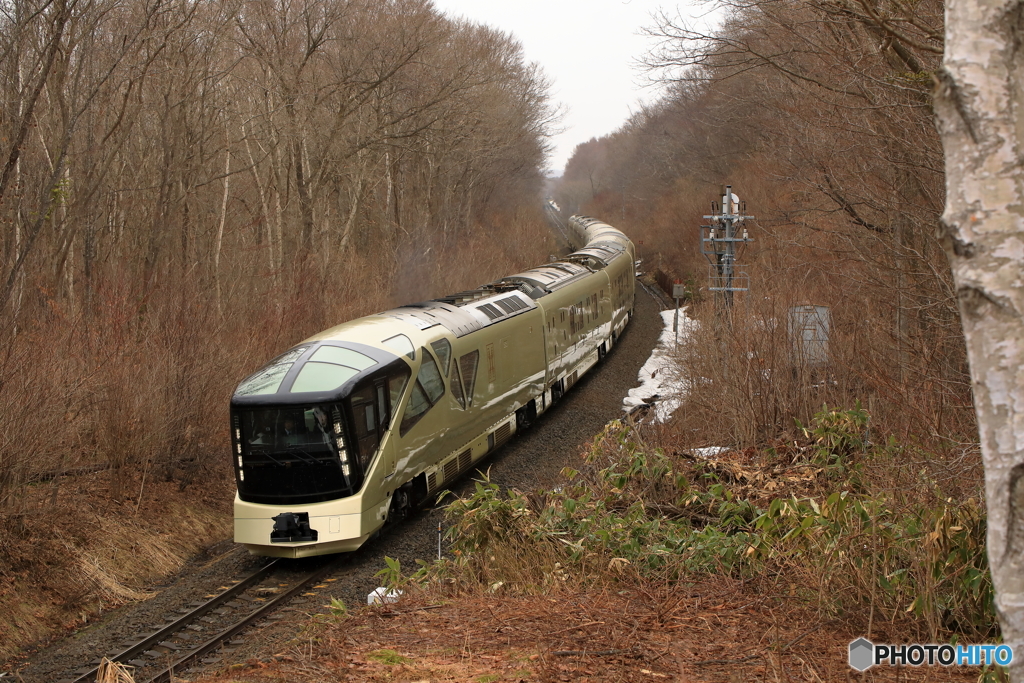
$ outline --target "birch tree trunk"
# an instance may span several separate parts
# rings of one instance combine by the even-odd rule
[[[1014,648],[1011,681],[1024,682],[1024,314],[1024,89],[1024,4],[1019,0],[947,0],[944,64],[935,95],[936,122],[944,145],[947,194],[942,237],[953,271],[967,346],[984,467],[988,517],[988,553],[1004,642]]]
[[[245,125],[243,124],[241,130],[254,182],[259,196],[261,209],[261,219],[266,229],[267,243],[268,267],[273,277],[276,281],[274,229],[266,196],[267,192],[259,175],[260,171],[252,152],[249,137],[245,130]],[[258,237],[261,233],[257,232],[257,244],[261,243]]]
[[[220,260],[222,249],[227,207],[229,196],[229,191],[231,156],[229,129],[227,122],[225,122],[225,158],[224,185],[214,255],[214,274],[216,286],[216,301],[219,316],[223,316],[222,296],[220,266]]]

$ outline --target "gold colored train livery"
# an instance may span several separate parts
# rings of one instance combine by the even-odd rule
[[[234,504],[235,540],[256,555],[299,557],[356,550],[390,518],[398,517],[443,488],[548,409],[612,348],[633,314],[635,247],[623,233],[595,219],[573,216],[568,223],[575,252],[564,258],[468,291],[350,321],[305,339],[239,384],[231,401],[232,457],[238,489]]]

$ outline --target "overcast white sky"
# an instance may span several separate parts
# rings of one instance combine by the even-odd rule
[[[641,28],[655,24],[652,15],[661,8],[671,15],[681,12],[688,17],[691,11],[686,3],[657,0],[434,0],[435,7],[448,15],[464,17],[511,33],[522,43],[527,61],[539,63],[553,84],[552,93],[556,101],[564,104],[568,110],[560,127],[565,131],[553,138],[554,152],[548,167],[558,176],[576,145],[612,132],[624,123],[639,100],[651,101],[658,96],[654,89],[639,87],[644,78],[634,65],[653,44],[652,39],[642,36]]]

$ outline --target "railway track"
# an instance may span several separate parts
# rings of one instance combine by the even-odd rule
[[[289,602],[301,593],[316,595],[309,590],[339,569],[348,562],[348,556],[343,555],[303,562],[274,560],[225,588],[222,592],[165,617],[165,623],[137,641],[127,643],[107,654],[107,659],[134,667],[136,683],[163,683],[171,680],[172,675],[200,664],[214,664],[243,642],[236,639],[244,630]],[[99,660],[88,667],[75,672],[62,683],[88,683],[95,682]]]

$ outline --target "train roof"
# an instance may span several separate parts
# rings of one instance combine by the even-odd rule
[[[579,240],[586,246],[561,259],[499,280],[474,289],[455,293],[429,301],[406,305],[380,313],[377,317],[384,317],[404,322],[420,330],[426,330],[440,324],[458,338],[483,328],[536,308],[536,300],[593,272],[604,268],[619,255],[625,253],[629,240],[624,234],[607,224],[592,218],[574,216],[569,221]]]
[[[435,300],[404,306],[384,312],[379,315],[404,321],[422,331],[437,325],[442,325],[458,338],[490,325],[513,317],[538,307],[532,298],[518,289],[486,286],[482,289],[463,292]]]

